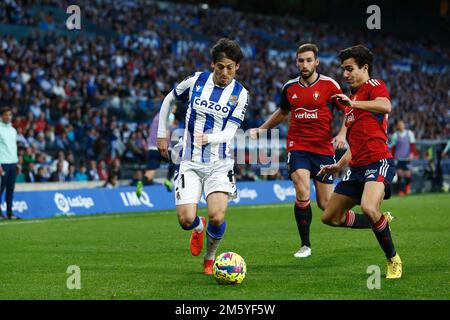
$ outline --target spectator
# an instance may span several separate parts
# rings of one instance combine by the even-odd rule
[[[87,172],[87,169],[85,164],[81,164],[80,167],[79,171],[76,172],[74,181],[87,181],[89,180]]]
[[[108,179],[108,174],[106,166],[106,162],[104,160],[100,160],[98,164],[97,172],[98,172],[99,179],[102,181],[104,181]]]
[[[89,163],[88,171],[87,173],[89,182],[90,181],[99,181],[100,179],[97,169],[97,166],[95,160],[90,160]]]
[[[64,171],[64,160],[58,160],[57,163],[57,167],[56,171],[53,172],[50,177],[50,181],[55,182],[66,182],[67,180],[67,174],[65,174]],[[67,169],[67,173],[69,172],[69,169]]]
[[[118,179],[116,175],[115,174],[111,174],[108,178],[107,180],[103,186],[103,188],[109,188],[107,189],[115,188],[119,186],[118,181]]]
[[[16,167],[16,177],[15,182],[18,183],[22,183],[26,182],[25,176],[22,170],[22,167],[19,163]]]
[[[50,168],[52,172],[56,172],[57,171],[57,167],[61,161],[62,165],[62,172],[65,176],[68,174],[69,170],[69,162],[65,159],[65,155],[64,151],[61,150],[57,152],[57,156],[55,160],[52,163],[51,168]]]
[[[42,166],[37,169],[37,172],[35,180],[37,182],[45,182],[49,181],[48,176],[47,168]]]
[[[25,182],[29,183],[38,182],[36,181],[35,168],[35,164],[32,162],[30,162],[24,171],[24,174]]]

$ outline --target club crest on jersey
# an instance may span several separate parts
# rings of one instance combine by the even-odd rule
[[[232,95],[232,97],[231,95],[228,103],[233,106],[237,105],[238,97],[234,95]]]
[[[317,101],[320,96],[320,93],[317,91],[316,90],[313,94],[314,99]]]
[[[345,114],[345,123],[348,123],[354,121],[354,117],[353,110],[352,108],[350,112],[349,110],[349,112]]]
[[[196,91],[199,92],[201,90],[202,86],[198,85],[196,87]]]

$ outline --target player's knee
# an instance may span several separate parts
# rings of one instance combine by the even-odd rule
[[[369,217],[373,221],[379,211],[376,205],[372,204],[373,203],[362,202],[361,205],[361,209],[363,213],[364,214]]]
[[[321,219],[322,223],[323,223],[330,226],[338,226],[341,224],[337,215],[329,211],[325,210],[325,212],[321,215]]]
[[[222,210],[217,210],[208,214],[209,222],[210,223],[215,226],[218,226],[222,224],[224,220],[225,212]]]
[[[296,186],[295,189],[296,189],[296,193],[297,199],[303,200],[304,199],[309,199],[310,197],[310,189],[306,187],[302,186]]]
[[[189,228],[192,224],[193,223],[195,218],[193,219],[189,217],[182,217],[182,216],[178,218],[180,226],[184,229],[189,229]]]
[[[325,211],[327,206],[328,202],[329,199],[321,199],[317,201],[317,204],[319,208],[323,211]]]

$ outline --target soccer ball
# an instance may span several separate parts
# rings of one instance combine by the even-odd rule
[[[244,279],[247,271],[246,264],[244,260],[239,254],[232,252],[224,252],[217,257],[214,262],[213,267],[213,276],[216,281],[220,284],[240,284]]]

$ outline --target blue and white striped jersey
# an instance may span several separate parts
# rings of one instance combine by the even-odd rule
[[[224,130],[229,123],[236,123],[239,127],[244,119],[246,110],[248,105],[248,91],[237,81],[234,78],[227,87],[223,88],[215,85],[213,81],[213,73],[209,72],[198,72],[193,75],[185,79],[174,88],[173,93],[178,100],[185,101],[189,101],[186,117],[186,126],[183,137],[182,160],[188,160],[201,163],[205,163],[214,162],[221,159],[230,158],[230,142],[215,144],[198,145],[195,141],[194,136],[204,133],[208,134],[217,133]]]

